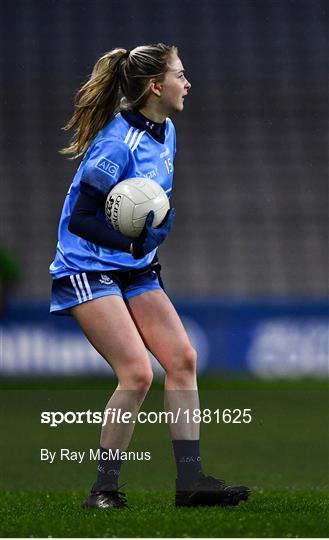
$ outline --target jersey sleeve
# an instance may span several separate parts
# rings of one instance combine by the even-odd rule
[[[173,153],[173,157],[175,157],[176,153],[176,131],[173,123],[171,119],[169,118],[167,118],[168,130],[168,137],[172,142]]]
[[[173,151],[174,155],[175,158],[176,152],[176,132],[174,126],[173,127],[173,135],[174,147]]]
[[[109,192],[120,179],[123,178],[128,167],[130,155],[128,146],[123,141],[110,141],[98,141],[92,149],[83,166],[81,177],[81,184],[87,188],[92,187],[106,196]]]

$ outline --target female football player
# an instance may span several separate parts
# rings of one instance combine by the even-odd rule
[[[170,115],[183,110],[185,98],[191,87],[175,47],[161,44],[140,46],[130,51],[120,48],[109,51],[96,62],[90,78],[78,92],[74,112],[65,129],[75,130],[71,143],[63,152],[74,157],[83,157],[66,198],[60,220],[56,255],[50,269],[53,280],[51,313],[73,315],[90,342],[114,370],[119,383],[106,407],[131,412],[131,421],[127,423],[106,423],[101,432],[97,478],[85,503],[86,507],[107,508],[121,508],[126,506],[125,495],[117,489],[121,464],[120,452],[127,451],[139,409],[151,385],[152,369],[147,350],[151,351],[165,370],[165,404],[168,411],[191,410],[199,407],[196,377],[196,355],[180,319],[163,288],[156,250],[172,229],[174,209],[169,210],[163,222],[156,228],[152,226],[153,214],[148,214],[142,234],[137,238],[129,238],[110,227],[105,218],[104,207],[107,194],[121,180],[134,177],[150,177],[161,185],[169,197],[172,187],[174,158],[176,150],[175,130]],[[235,505],[248,497],[250,489],[242,486],[228,486],[224,482],[203,474],[199,449],[199,424],[181,422],[170,425],[174,456],[177,464],[176,505]]]

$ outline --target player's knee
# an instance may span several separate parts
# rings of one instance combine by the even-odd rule
[[[195,349],[190,345],[189,345],[184,348],[182,355],[181,363],[182,365],[182,370],[187,372],[191,374],[195,374],[197,365],[197,353]]]
[[[127,374],[125,385],[133,390],[143,393],[146,393],[149,389],[152,383],[153,377],[153,373],[151,367],[147,366],[143,367],[137,367],[131,370],[129,374]]]
[[[197,360],[197,353],[195,349],[190,345],[186,345],[180,352],[177,358],[173,363],[172,371],[171,375],[172,375],[176,378],[180,378],[180,377],[184,378],[187,376],[194,376],[196,372]]]

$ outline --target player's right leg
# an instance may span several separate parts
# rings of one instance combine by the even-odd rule
[[[151,384],[152,378],[152,367],[146,349],[133,321],[123,300],[120,296],[112,295],[85,302],[73,308],[71,312],[88,339],[94,347],[113,369],[118,379],[118,386],[107,404],[106,409],[121,409],[122,413],[129,410],[132,414],[130,423],[113,423],[109,420],[102,429],[100,442],[101,452],[105,458],[99,461],[97,479],[85,504],[89,507],[107,508],[125,506],[125,501],[118,491],[118,477],[121,464],[120,460],[108,460],[104,450],[112,449],[112,456],[117,450],[122,451],[126,450],[131,439],[138,411]]]

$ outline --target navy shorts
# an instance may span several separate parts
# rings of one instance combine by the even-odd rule
[[[70,315],[70,308],[85,302],[101,297],[111,295],[117,295],[121,297],[126,301],[133,297],[141,294],[147,291],[153,290],[164,289],[160,274],[161,267],[159,263],[154,263],[147,267],[137,270],[133,270],[126,272],[113,271],[107,272],[86,272],[65,276],[61,278],[53,280],[51,295],[50,312],[57,315]]]

